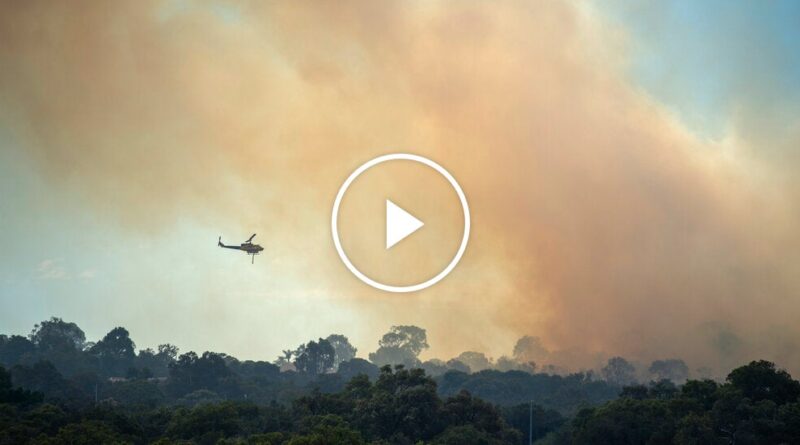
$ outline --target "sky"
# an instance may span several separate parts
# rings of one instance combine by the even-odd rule
[[[126,326],[140,349],[169,341],[186,350],[226,352],[241,358],[271,360],[284,349],[333,333],[348,335],[364,358],[391,325],[412,324],[427,328],[431,347],[422,357],[449,358],[469,349],[495,357],[510,354],[517,337],[537,335],[549,352],[542,360],[571,369],[594,367],[615,354],[640,362],[679,356],[691,365],[724,371],[749,359],[765,358],[800,373],[800,206],[800,26],[800,6],[795,1],[553,2],[190,2],[170,0],[115,4],[88,2],[68,6],[36,1],[0,7],[0,332],[26,334],[38,322],[55,315],[76,323],[94,340],[116,326]],[[431,157],[456,175],[469,200],[474,224],[469,248],[454,273],[432,288],[414,294],[392,295],[367,287],[349,274],[337,257],[330,236],[330,211],[338,186],[361,162],[400,149]],[[265,251],[251,266],[245,257],[216,248],[217,236],[234,243],[254,232]]]

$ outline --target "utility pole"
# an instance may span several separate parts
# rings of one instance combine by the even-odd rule
[[[529,405],[530,409],[529,414],[529,445],[533,444],[532,440],[533,420],[533,401],[531,400]]]

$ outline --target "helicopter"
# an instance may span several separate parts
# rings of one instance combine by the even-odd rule
[[[239,246],[231,245],[226,245],[221,242],[221,235],[218,241],[218,246],[224,248],[240,250],[244,251],[252,257],[251,264],[254,264],[254,256],[258,254],[265,249],[257,244],[253,244],[252,241],[256,234],[253,234],[250,238]]]

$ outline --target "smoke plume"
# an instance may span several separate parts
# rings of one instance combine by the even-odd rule
[[[525,334],[539,337],[550,361],[573,368],[595,366],[608,356],[621,355],[638,360],[680,356],[691,366],[724,368],[758,356],[800,371],[797,316],[799,291],[796,183],[776,173],[781,167],[757,158],[742,138],[711,141],[697,137],[626,77],[626,36],[581,5],[556,2],[240,2],[201,4],[174,2],[5,2],[0,20],[0,115],[52,186],[77,194],[102,221],[154,237],[181,218],[216,224],[271,227],[259,240],[286,259],[284,273],[308,270],[309,286],[335,296],[356,309],[374,339],[393,323],[427,327],[433,356],[454,356],[465,350],[511,355],[514,341]],[[461,264],[444,282],[420,294],[398,297],[369,290],[345,271],[332,249],[328,223],[335,190],[353,169],[372,157],[397,150],[420,153],[441,163],[457,176],[469,199],[474,221],[470,246]],[[361,352],[376,345],[359,344]]]

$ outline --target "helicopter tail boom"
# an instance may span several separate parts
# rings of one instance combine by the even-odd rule
[[[240,250],[242,249],[238,246],[232,246],[226,245],[221,242],[221,236],[218,240],[218,245],[219,247],[233,249]]]

